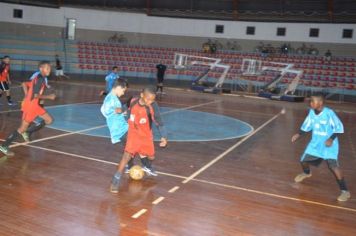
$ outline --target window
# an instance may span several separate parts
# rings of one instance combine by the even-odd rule
[[[353,29],[343,29],[343,33],[342,38],[353,38]]]
[[[286,28],[282,27],[278,27],[277,30],[277,36],[285,36],[286,34]]]
[[[14,9],[13,12],[13,18],[20,18],[20,20],[23,16],[23,10],[21,9]]]
[[[247,26],[246,30],[246,34],[249,35],[255,35],[255,27],[253,26]]]
[[[317,37],[315,38],[319,37],[319,28],[310,28],[309,37]]]
[[[224,33],[224,25],[216,25],[215,29],[215,33],[219,33],[222,34]]]

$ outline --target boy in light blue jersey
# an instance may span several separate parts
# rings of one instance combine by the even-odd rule
[[[339,145],[338,136],[344,132],[344,128],[342,123],[334,111],[329,108],[324,106],[324,98],[322,94],[312,95],[310,104],[311,108],[301,127],[300,132],[296,134],[292,137],[292,142],[294,142],[302,135],[308,132],[312,132],[312,138],[305,150],[301,158],[301,164],[304,172],[295,177],[295,182],[302,182],[304,179],[312,176],[310,168],[310,165],[319,166],[324,159],[326,161],[330,170],[334,175],[337,181],[341,191],[340,196],[336,199],[339,201],[347,201],[351,196],[351,195],[347,188],[342,171],[339,166],[338,159]]]
[[[110,93],[106,97],[101,107],[101,112],[106,119],[107,125],[109,129],[112,143],[115,144],[123,141],[128,130],[128,124],[125,116],[126,114],[125,109],[121,103],[120,99],[125,93],[129,84],[123,80],[117,80],[112,86]]]
[[[115,66],[111,69],[113,70],[105,77],[106,85],[106,87],[105,91],[101,91],[100,94],[100,96],[105,96],[110,93],[111,89],[112,91],[113,86],[115,83],[120,77],[118,74],[118,68],[119,67]]]

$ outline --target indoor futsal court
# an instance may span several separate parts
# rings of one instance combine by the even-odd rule
[[[211,0],[71,0],[5,0],[0,2],[0,236],[356,236],[356,229],[356,0]]]
[[[52,84],[61,96],[57,101],[46,104],[48,110],[59,121],[36,135],[31,143],[15,147],[16,157],[3,159],[1,165],[2,192],[1,197],[1,222],[3,235],[303,235],[353,235],[356,210],[355,202],[351,200],[344,204],[336,203],[337,187],[327,168],[314,169],[314,177],[302,184],[295,184],[293,179],[299,168],[298,161],[307,139],[292,145],[289,139],[302,121],[305,111],[305,104],[294,104],[231,96],[219,96],[172,90],[158,101],[162,109],[162,115],[167,124],[172,140],[166,149],[157,149],[157,159],[155,163],[159,176],[136,181],[124,177],[119,196],[108,192],[111,175],[122,152],[120,145],[112,147],[107,136],[104,122],[98,111],[99,102],[97,94],[102,87],[97,84],[86,84],[59,82]],[[350,184],[351,191],[356,190],[352,181],[355,177],[355,133],[351,132],[342,136],[342,165]],[[1,111],[2,133],[8,133],[19,123],[19,110]],[[346,104],[339,113],[347,129],[354,130],[355,108]],[[136,86],[128,91],[130,95],[139,92]],[[220,123],[224,119],[232,123],[227,127]],[[208,123],[206,127],[201,126],[201,122]],[[242,133],[230,132],[231,128]],[[287,112],[281,114],[283,107]]]

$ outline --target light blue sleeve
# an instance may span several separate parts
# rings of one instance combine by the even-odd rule
[[[110,81],[111,75],[112,74],[108,74],[105,78],[106,83],[107,82]]]
[[[333,133],[344,133],[344,128],[342,123],[338,116],[336,115],[334,111],[330,110],[329,111],[329,122],[331,125]]]
[[[309,132],[311,131],[313,126],[312,125],[312,113],[311,115],[312,110],[310,110],[302,125],[300,129],[305,132]]]
[[[115,114],[115,110],[116,108],[120,108],[122,107],[121,102],[120,102],[114,99],[118,99],[110,95],[108,95],[105,99],[103,104],[101,108],[101,110],[102,114],[106,117],[108,117],[114,114]]]

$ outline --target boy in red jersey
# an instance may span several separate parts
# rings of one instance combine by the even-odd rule
[[[29,141],[29,135],[34,132],[37,131],[47,125],[52,123],[53,119],[47,112],[39,103],[40,100],[45,99],[54,100],[56,96],[53,94],[47,95],[43,95],[44,91],[46,87],[46,78],[50,75],[51,69],[50,62],[44,61],[39,63],[39,69],[40,73],[30,81],[22,83],[23,88],[25,95],[22,105],[22,110],[23,114],[22,118],[22,122],[19,128],[11,133],[8,137],[0,147],[0,151],[7,156],[12,156],[15,154],[8,149],[11,143],[21,136],[23,137],[25,141]],[[37,117],[41,117],[42,121],[38,123],[33,122]]]
[[[135,155],[139,155],[143,165],[143,169],[148,175],[157,176],[157,175],[152,166],[152,162],[154,159],[155,152],[154,147],[154,139],[152,129],[152,122],[158,127],[161,137],[160,147],[165,147],[167,144],[167,133],[161,118],[158,105],[155,101],[156,94],[155,93],[155,89],[148,87],[142,91],[139,98],[135,98],[131,100],[129,111],[130,113],[128,122],[129,126],[127,139],[124,154],[118,166],[117,172],[115,174],[112,179],[110,191],[113,193],[118,193],[120,178],[125,169],[126,165],[129,164],[129,169],[132,165],[132,159]]]
[[[0,97],[2,96],[3,92],[5,93],[8,101],[8,105],[13,105],[13,102],[11,101],[10,88],[11,83],[9,74],[10,72],[10,64],[9,66],[10,61],[10,57],[8,56],[4,56],[0,65]]]

